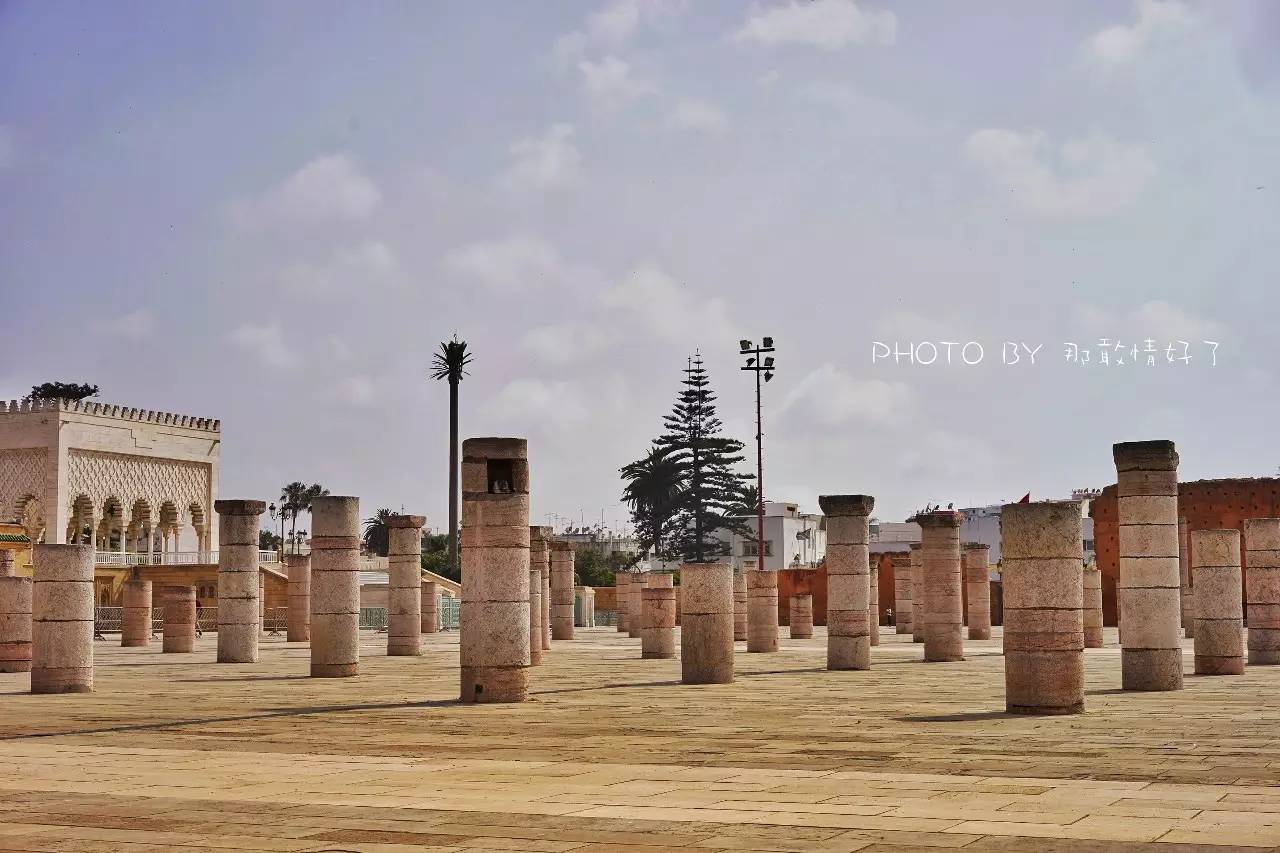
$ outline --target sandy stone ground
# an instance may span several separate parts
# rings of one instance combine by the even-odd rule
[[[734,685],[681,686],[678,660],[641,661],[640,642],[604,628],[578,632],[578,640],[557,642],[533,677],[533,700],[519,705],[460,706],[456,632],[427,636],[421,658],[386,658],[384,634],[364,633],[360,676],[343,679],[309,679],[307,646],[267,636],[259,664],[215,664],[215,639],[207,634],[191,655],[161,655],[158,640],[142,650],[98,641],[95,694],[31,697],[27,674],[0,676],[0,850],[65,851],[257,850],[378,852],[506,850],[617,853],[666,851],[898,851],[935,849],[1056,851],[1280,849],[1280,667],[1256,667],[1237,677],[1188,677],[1181,693],[1122,693],[1114,628],[1103,649],[1087,650],[1087,712],[1080,716],[1036,718],[1005,715],[999,628],[991,641],[966,642],[966,661],[922,664],[921,646],[885,630],[868,672],[825,672],[825,628],[809,640],[789,641],[784,626],[779,653],[748,655],[740,642]]]

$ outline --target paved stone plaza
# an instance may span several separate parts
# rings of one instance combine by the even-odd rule
[[[1185,641],[1186,688],[1180,692],[1122,693],[1115,629],[1107,629],[1105,648],[1087,650],[1086,714],[1062,717],[1006,716],[999,627],[991,640],[965,642],[966,661],[924,664],[909,636],[883,632],[869,671],[827,672],[825,627],[804,641],[781,637],[777,654],[748,655],[739,642],[735,684],[681,686],[679,660],[640,660],[640,643],[605,627],[578,630],[576,641],[555,643],[531,680],[530,703],[480,706],[459,704],[457,633],[423,635],[424,656],[387,658],[385,635],[363,632],[360,675],[347,679],[309,679],[307,646],[266,637],[258,664],[215,664],[216,640],[206,633],[191,656],[97,642],[94,694],[30,696],[27,674],[0,674],[0,850],[81,851],[238,850],[314,851],[507,850],[536,851],[899,851],[946,847],[980,850],[1160,850],[1280,847],[1279,667],[1250,667],[1238,677],[1193,677],[1190,641]]]

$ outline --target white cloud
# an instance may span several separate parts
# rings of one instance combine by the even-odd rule
[[[617,0],[589,15],[587,19],[587,30],[593,40],[612,45],[620,45],[628,40],[635,34],[641,19],[641,3],[637,0]]]
[[[729,123],[727,115],[718,107],[707,102],[693,99],[683,99],[676,106],[668,117],[669,125],[676,128],[713,133],[723,132],[728,129]]]
[[[509,149],[511,164],[498,180],[501,185],[512,191],[544,191],[568,188],[578,185],[582,179],[581,156],[573,141],[574,128],[570,123],[555,123],[541,135],[525,137],[514,142]]]
[[[335,382],[328,388],[328,398],[335,402],[356,407],[366,407],[374,402],[377,394],[376,382],[364,375],[353,375]]]
[[[16,146],[15,133],[11,127],[4,125],[0,125],[0,169],[4,169],[12,166],[15,161],[16,155]]]
[[[281,280],[286,288],[295,292],[316,295],[350,294],[371,285],[387,281],[399,268],[394,252],[384,243],[377,240],[368,240],[355,245],[339,247],[325,263],[296,263],[285,267],[281,274]]]
[[[115,324],[115,331],[122,336],[129,339],[138,340],[146,337],[154,331],[155,325],[155,320],[151,311],[144,307],[128,313],[119,318]]]
[[[1096,64],[1106,67],[1113,67],[1133,61],[1151,45],[1176,37],[1192,29],[1195,24],[1195,18],[1188,7],[1179,0],[1138,0],[1135,4],[1136,19],[1131,25],[1115,25],[1099,31],[1090,37],[1085,47],[1086,56]]]
[[[726,301],[719,298],[706,299],[654,266],[646,265],[635,270],[625,281],[601,295],[600,302],[607,308],[627,312],[650,333],[667,340],[682,341],[736,339],[736,330],[729,318]]]
[[[533,328],[521,336],[520,345],[541,361],[553,365],[565,365],[594,354],[608,347],[612,338],[598,325],[557,324]]]
[[[811,46],[827,50],[841,49],[853,44],[875,43],[884,45],[893,44],[896,38],[897,17],[890,11],[865,11],[853,0],[790,0],[785,4],[763,9],[755,7],[742,27],[732,35],[732,41],[770,46],[794,44]]]
[[[550,426],[562,428],[581,424],[588,416],[587,396],[577,383],[564,381],[545,381],[526,377],[508,383],[483,405],[482,411],[487,417],[501,421],[501,425],[517,425],[524,429]]]
[[[964,145],[967,158],[984,171],[997,189],[1011,193],[1015,202],[1035,214],[1055,217],[1082,218],[1109,213],[1131,202],[1144,189],[1156,172],[1156,165],[1140,145],[1122,143],[1100,132],[1064,142],[1055,153],[1043,131],[1020,132],[1001,128],[989,128],[973,132]]]
[[[580,30],[574,30],[558,37],[553,44],[551,55],[552,63],[557,70],[562,72],[576,66],[579,61],[584,58],[587,45],[587,35]]]
[[[280,325],[276,323],[260,324],[245,323],[238,327],[230,333],[229,338],[232,344],[258,358],[265,366],[282,371],[296,369],[300,364],[300,357],[286,345]]]
[[[656,90],[654,86],[633,76],[630,63],[610,54],[598,62],[582,59],[577,65],[582,74],[584,90],[598,103],[608,106],[616,106]]]
[[[781,413],[801,418],[805,422],[824,427],[833,427],[853,424],[892,425],[901,421],[914,405],[914,396],[910,387],[902,382],[890,382],[877,379],[859,380],[827,362],[810,372],[788,391],[781,406]]]
[[[1221,323],[1205,318],[1197,317],[1163,300],[1153,300],[1142,304],[1134,313],[1134,325],[1145,335],[1165,340],[1182,340],[1193,341],[1212,340],[1221,341],[1225,328]]]
[[[233,220],[242,227],[252,228],[337,221],[359,221],[368,218],[380,204],[381,194],[376,185],[363,173],[352,159],[344,154],[329,154],[314,159],[273,188],[255,198],[238,200],[231,209]]]
[[[556,248],[537,236],[517,235],[500,240],[471,242],[449,251],[444,257],[442,263],[446,270],[475,279],[485,286],[499,290],[514,290],[563,282],[567,270]]]

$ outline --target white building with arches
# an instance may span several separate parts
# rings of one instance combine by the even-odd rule
[[[217,493],[221,422],[215,420],[85,401],[0,401],[0,517],[11,517],[22,524],[32,542],[94,544],[100,563],[207,562],[217,543],[217,519],[212,507]],[[191,555],[187,560],[164,558],[178,554]]]

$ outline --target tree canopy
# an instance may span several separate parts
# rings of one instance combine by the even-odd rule
[[[96,384],[81,383],[45,382],[33,387],[28,399],[35,400],[62,400],[77,401],[98,395],[100,389]]]

